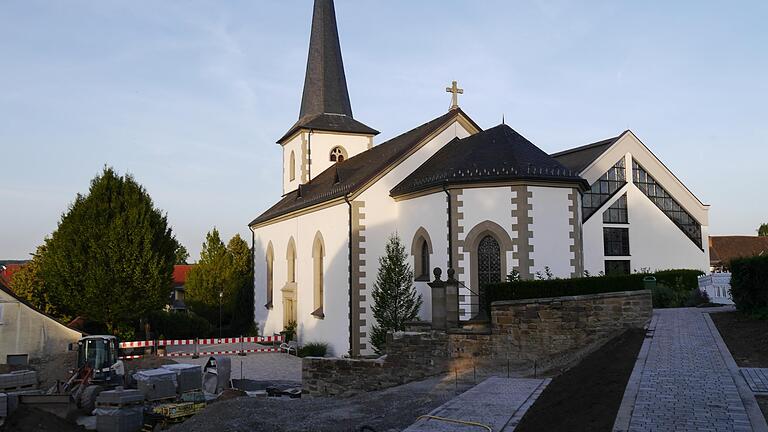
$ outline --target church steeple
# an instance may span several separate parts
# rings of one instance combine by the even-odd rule
[[[338,33],[333,0],[315,0],[307,65],[299,118],[327,113],[340,114],[352,117],[352,111],[347,86]]]
[[[353,118],[343,63],[333,0],[315,0],[314,5],[309,48],[299,119],[278,142],[282,144],[286,140],[302,129],[311,130],[348,133],[373,136],[379,133]]]

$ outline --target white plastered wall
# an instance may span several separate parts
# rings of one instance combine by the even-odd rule
[[[570,278],[574,268],[571,264],[571,259],[575,257],[570,247],[574,244],[574,239],[570,238],[570,234],[573,230],[571,226],[570,195],[574,189],[570,188],[542,187],[532,186],[527,189],[533,194],[532,200],[533,236],[531,242],[534,251],[530,254],[534,264],[532,268],[532,273],[540,272],[545,275],[545,267],[549,267],[551,272],[555,277],[564,278]]]
[[[7,354],[28,354],[31,359],[42,358],[52,354],[59,354],[67,351],[69,343],[76,342],[81,337],[81,333],[69,328],[49,317],[37,311],[0,289],[0,363],[5,362]]]
[[[307,132],[307,136],[311,162],[310,167],[309,178],[312,179],[336,163],[330,161],[330,153],[333,148],[340,145],[344,150],[348,158],[352,157],[370,148],[373,143],[373,137],[371,136],[325,132],[321,131],[312,131],[311,134]]]
[[[583,224],[585,269],[594,275],[604,270],[604,260],[603,227],[620,227],[629,228],[630,258],[610,257],[606,259],[630,259],[630,269],[640,271],[644,269],[657,270],[680,268],[699,269],[706,272],[709,267],[708,232],[708,218],[709,206],[701,203],[633,133],[627,132],[599,158],[580,174],[592,184],[621,158],[625,158],[627,184]],[[703,250],[684,234],[650,199],[632,183],[632,162],[634,158],[677,202],[701,224]],[[602,213],[626,192],[627,194],[628,218],[629,224],[603,224]]]
[[[362,304],[366,312],[362,315],[367,325],[360,330],[368,335],[374,320],[370,306],[372,301],[371,294],[378,270],[378,258],[383,255],[386,242],[390,235],[401,230],[399,224],[404,219],[400,217],[400,208],[404,201],[396,202],[389,194],[391,189],[422,164],[438,150],[456,137],[463,138],[469,136],[469,132],[456,120],[444,130],[426,143],[407,159],[390,171],[354,200],[365,202],[362,212],[365,216],[363,223],[365,227],[364,235],[365,240],[360,246],[365,249],[363,270],[365,274],[361,281],[365,286],[364,295],[366,299]],[[443,205],[430,212],[425,212],[417,219],[409,222],[410,226],[420,225],[432,219],[440,219],[444,225],[447,217],[445,211],[445,201]],[[414,232],[404,232],[409,228],[403,227],[400,235],[408,252],[410,251],[410,242]],[[363,342],[367,346],[360,352],[365,355],[374,353],[367,338]],[[433,242],[439,237],[430,232]],[[441,235],[445,235],[446,226]]]
[[[296,190],[301,182],[302,164],[303,159],[302,146],[302,141],[304,132],[297,133],[288,141],[282,145],[283,155],[283,194]],[[292,181],[290,177],[290,157],[292,151],[295,157],[295,162],[294,166],[295,172],[295,176]]]
[[[269,335],[283,330],[283,306],[281,290],[287,282],[287,266],[286,253],[289,239],[293,236],[296,246],[297,333],[300,343],[317,341],[329,343],[335,355],[344,355],[349,349],[349,339],[348,224],[348,206],[343,202],[338,205],[255,229],[255,270],[254,274],[255,298],[255,319],[262,334]],[[314,310],[314,282],[312,249],[317,231],[322,234],[325,247],[324,268],[324,319],[311,315]],[[273,307],[269,311],[264,307],[267,301],[266,286],[266,249],[271,240],[274,252],[273,277]]]

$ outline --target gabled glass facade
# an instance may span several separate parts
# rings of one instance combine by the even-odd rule
[[[603,223],[609,223],[624,224],[628,223],[627,195],[625,194],[618,199],[607,209],[603,213]]]
[[[683,208],[643,167],[633,160],[632,167],[634,184],[663,212],[672,220],[675,225],[701,249],[702,245],[701,225],[686,211]]]
[[[625,171],[625,160],[623,157],[592,185],[590,191],[583,193],[582,206],[583,220],[585,221],[593,214],[616,192],[627,183]]]

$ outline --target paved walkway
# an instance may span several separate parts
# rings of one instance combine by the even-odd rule
[[[753,396],[746,385],[723,341],[705,310],[693,308],[655,310],[649,331],[651,338],[646,340],[640,352],[621,405],[614,430],[635,432],[648,431],[764,431],[765,423]]]
[[[426,418],[419,420],[403,432],[448,432],[487,431],[492,432],[513,431],[523,415],[543,391],[551,379],[524,379],[491,377],[432,411],[428,415],[441,418]],[[448,421],[457,420],[463,423]]]

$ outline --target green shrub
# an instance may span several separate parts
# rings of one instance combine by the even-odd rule
[[[732,275],[731,278],[731,294],[737,309],[740,311],[752,314],[760,312],[762,310],[768,310],[768,256],[764,255],[733,260],[730,266]]]
[[[691,290],[687,299],[685,302],[684,306],[689,307],[696,307],[701,305],[705,305],[710,303],[710,298],[706,292],[696,288]]]
[[[652,290],[652,300],[654,308],[671,308],[682,307],[685,303],[688,297],[688,293],[687,291],[669,287],[663,284],[657,284]]]
[[[683,290],[687,292],[698,288],[698,277],[705,274],[699,270],[687,269],[674,269],[670,270],[657,271],[652,275],[657,279],[657,283],[661,283],[674,289]]]
[[[184,313],[176,312],[157,311],[152,313],[149,318],[150,325],[157,338],[172,339],[183,339],[202,338],[210,336],[212,332],[212,326],[207,320],[191,312]]]
[[[298,351],[298,357],[323,357],[327,354],[328,348],[328,344],[323,342],[311,342],[302,346]]]

